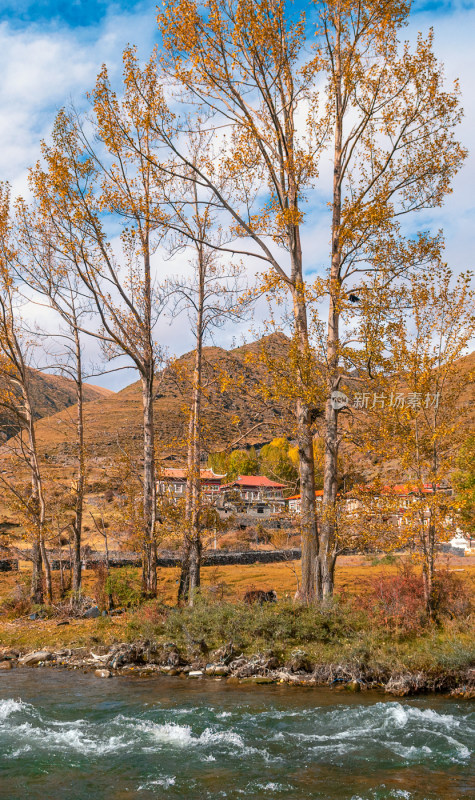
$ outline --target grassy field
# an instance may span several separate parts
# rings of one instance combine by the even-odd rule
[[[293,561],[281,563],[220,566],[216,567],[202,567],[202,590],[222,599],[241,600],[248,589],[275,589],[280,600],[292,599],[297,591],[300,574],[300,561]],[[336,575],[336,592],[342,594],[357,595],[366,591],[369,582],[379,575],[396,575],[400,569],[401,559],[397,557],[388,559],[381,557],[369,558],[359,555],[340,557],[337,562]],[[457,574],[475,590],[475,557],[450,556],[440,556],[437,567]],[[175,604],[179,573],[179,568],[160,568],[158,572],[158,596],[161,601],[168,604]],[[16,584],[28,580],[29,568],[27,562],[20,562],[20,571],[16,573],[0,573],[0,604],[11,592]],[[84,570],[83,575],[83,590],[84,594],[93,596],[96,573],[92,570]],[[141,570],[133,568],[119,568],[111,571],[116,575],[124,570],[131,581],[138,586]],[[58,582],[58,572],[52,573]]]
[[[409,630],[403,618],[396,622],[374,613],[370,603],[365,605],[365,597],[374,590],[375,581],[401,575],[401,561],[350,556],[339,559],[336,576],[336,604],[326,612],[292,605],[300,567],[300,563],[215,567],[202,568],[202,598],[194,611],[174,608],[179,570],[171,568],[159,570],[159,598],[140,606],[133,603],[139,597],[139,569],[124,568],[113,570],[112,584],[120,599],[131,601],[132,605],[123,615],[88,620],[71,618],[66,625],[58,625],[59,616],[32,621],[26,613],[15,617],[6,611],[0,616],[0,645],[26,650],[45,647],[68,648],[108,646],[116,642],[146,638],[158,641],[173,641],[186,650],[191,638],[204,639],[211,650],[232,639],[242,652],[273,651],[282,662],[288,659],[295,648],[303,648],[311,660],[320,663],[370,663],[382,669],[441,670],[463,669],[473,663],[475,634],[472,614],[462,618],[452,614],[432,625],[417,624]],[[475,592],[475,559],[450,557],[439,560],[439,569],[461,579],[460,585],[467,596]],[[276,589],[280,602],[274,606],[248,608],[241,602],[248,588]],[[19,591],[18,584],[27,579],[27,572],[0,574],[0,605]],[[97,573],[88,569],[84,575],[84,594],[98,598]]]

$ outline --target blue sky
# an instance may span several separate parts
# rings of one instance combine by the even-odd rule
[[[145,4],[127,0],[117,0],[113,3],[103,0],[15,0],[11,2],[1,1],[0,6],[2,16],[10,21],[13,26],[17,28],[35,23],[45,25],[66,25],[76,28],[81,27],[96,26],[112,11],[117,12],[131,10]],[[148,5],[153,9],[153,4]]]
[[[143,57],[147,56],[156,37],[155,10],[158,0],[115,0],[35,0],[0,0],[0,179],[11,181],[15,193],[25,193],[27,169],[38,158],[40,139],[48,137],[56,111],[71,100],[80,108],[85,105],[85,93],[90,90],[101,64],[105,61],[118,79],[121,71],[121,52],[127,43],[135,43]],[[471,152],[475,151],[475,93],[472,88],[475,71],[475,49],[472,42],[475,29],[475,2],[432,0],[415,0],[407,37],[414,40],[418,30],[426,32],[430,26],[434,27],[436,52],[445,64],[447,79],[460,78],[465,116],[458,135]],[[472,154],[454,183],[454,191],[442,209],[429,212],[417,220],[420,227],[435,229],[443,227],[446,234],[448,261],[455,271],[475,267],[475,241],[474,158]],[[328,250],[328,228],[320,213],[311,214],[303,242],[308,254],[308,264],[311,269],[319,268],[315,258],[326,259]],[[173,352],[183,352],[191,348],[192,342],[184,319],[179,327],[164,328],[159,335]],[[220,337],[225,345],[230,343],[237,330],[231,330]],[[297,12],[302,0],[295,0]]]

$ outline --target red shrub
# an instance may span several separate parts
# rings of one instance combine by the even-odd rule
[[[369,591],[366,597],[366,605],[369,612],[377,614],[383,624],[392,629],[398,629],[405,632],[413,632],[421,629],[425,620],[425,611],[424,592],[422,576],[415,573],[411,566],[406,564],[402,566],[401,571],[395,575],[381,575],[369,580]]]

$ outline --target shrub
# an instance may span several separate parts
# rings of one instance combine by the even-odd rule
[[[31,613],[32,609],[32,605],[29,595],[29,587],[24,584],[16,583],[10,594],[3,602],[0,608],[0,614],[4,614],[11,618],[15,618],[26,615]]]
[[[53,596],[63,599],[70,591],[72,582],[70,570],[64,567],[63,568],[63,575],[62,586],[61,583],[61,575],[59,570],[52,573],[52,580]]]
[[[132,607],[140,605],[142,597],[140,587],[137,580],[137,576],[132,569],[125,567],[120,567],[110,573],[105,583],[105,590],[108,595],[112,597],[115,606]]]
[[[392,630],[397,629],[403,632],[415,632],[422,629],[426,620],[423,580],[421,575],[417,575],[410,564],[403,563],[397,575],[381,575],[369,580],[369,591],[365,597],[358,598],[368,613],[372,611],[377,614],[384,625]]]
[[[471,592],[465,581],[460,576],[448,570],[448,564],[445,569],[438,571],[435,576],[433,590],[433,601],[435,613],[453,618],[467,617],[473,609],[473,600]]]
[[[249,607],[243,603],[211,603],[201,596],[193,609],[185,608],[171,610],[164,622],[164,633],[174,640],[185,641],[190,636],[197,640],[204,639],[210,648],[232,641],[236,648],[255,648],[257,643],[258,647],[293,646],[300,643],[323,642],[339,642],[344,636],[355,637],[364,623],[362,615],[347,608],[343,609],[336,605],[320,612],[313,607],[296,605],[289,602],[269,603]]]
[[[101,609],[106,609],[110,607],[110,600],[106,586],[108,579],[108,574],[106,566],[104,563],[95,563],[93,568],[95,579],[92,589],[93,596],[97,605]]]

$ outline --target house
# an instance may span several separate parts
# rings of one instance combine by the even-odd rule
[[[301,513],[301,494],[296,494],[287,498],[289,512],[299,514]],[[321,503],[323,496],[323,490],[315,490],[315,496],[317,503]]]
[[[384,504],[384,499],[396,498],[398,508],[393,511],[394,521],[400,526],[406,509],[410,508],[412,504],[422,496],[428,496],[434,493],[434,488],[432,484],[424,484],[422,489],[415,485],[401,484],[383,485],[377,492],[372,485],[358,486],[345,494],[343,502],[345,511],[350,514],[356,513],[366,505],[363,501],[363,494],[371,498],[371,504],[377,507]],[[288,498],[289,512],[301,514],[301,497],[299,493]],[[453,493],[452,488],[445,484],[437,484],[435,491],[451,497]],[[323,490],[317,490],[315,494],[317,505],[322,502]]]
[[[284,511],[286,503],[283,494],[286,485],[271,480],[264,476],[245,475],[239,477],[235,480],[221,486],[220,492],[219,506],[223,512],[234,511],[241,513],[268,515]]]
[[[159,494],[170,496],[175,502],[185,498],[186,493],[187,475],[187,470],[183,468],[166,468],[161,471],[160,477],[157,483],[157,490]],[[222,480],[227,476],[224,474],[216,474],[212,469],[204,468],[200,468],[200,476],[202,495],[210,501],[214,501],[219,494]]]
[[[450,497],[454,494],[451,487],[446,484],[438,484],[434,487],[432,483],[426,483],[421,486],[408,484],[388,484],[381,487],[377,491],[370,485],[356,487],[353,491],[347,493],[346,498],[346,507],[349,512],[356,512],[362,507],[363,503],[362,496],[366,494],[372,498],[372,503],[376,506],[384,505],[385,501],[394,501],[393,512],[399,519],[398,524],[401,525],[401,520],[406,510],[411,508],[414,503],[424,497],[432,495],[435,493]]]

